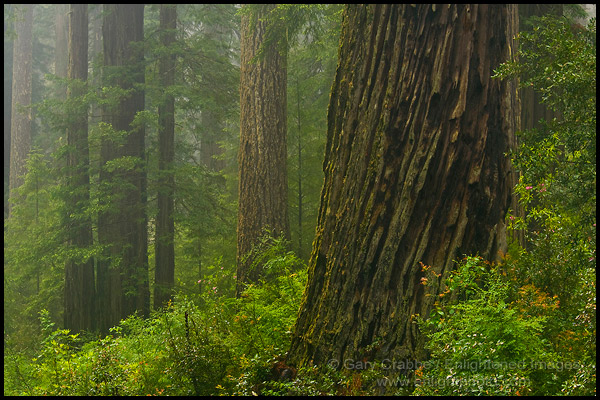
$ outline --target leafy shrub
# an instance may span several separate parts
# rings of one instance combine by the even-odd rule
[[[293,252],[287,250],[288,243],[281,238],[271,239],[262,243],[269,243],[255,260],[262,263],[263,277],[259,283],[248,285],[239,298],[234,301],[236,312],[232,322],[237,327],[236,331],[242,334],[239,338],[239,345],[244,349],[243,353],[252,354],[262,349],[272,348],[274,352],[281,352],[288,347],[292,328],[296,319],[307,277],[307,271],[303,261],[297,258]]]
[[[428,338],[428,347],[431,352],[431,360],[416,372],[417,382],[415,394],[424,395],[512,395],[557,393],[555,367],[559,359],[544,334],[549,319],[553,317],[558,305],[555,297],[551,297],[529,284],[516,290],[508,274],[498,266],[488,265],[479,257],[467,257],[446,283],[449,290],[441,295],[456,292],[454,297],[466,299],[443,303],[439,302],[428,320],[420,320],[420,326]]]

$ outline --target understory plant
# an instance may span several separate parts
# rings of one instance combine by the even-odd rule
[[[422,395],[533,395],[555,393],[560,389],[558,374],[563,371],[562,360],[555,351],[547,336],[547,329],[559,306],[556,296],[549,296],[531,284],[520,286],[511,274],[506,272],[504,266],[492,265],[478,257],[466,257],[445,283],[448,290],[443,292],[427,320],[419,319],[420,327],[428,338],[427,346],[432,357],[415,372],[416,383],[415,394]],[[455,300],[442,301],[446,296]]]
[[[67,330],[55,329],[48,312],[42,312],[40,319],[42,337],[34,357],[28,357],[9,343],[4,352],[5,395],[210,395],[251,393],[271,380],[269,372],[274,362],[283,355],[289,345],[290,331],[295,321],[306,279],[306,267],[293,253],[288,251],[286,242],[275,238],[264,251],[269,256],[263,257],[267,273],[262,281],[248,287],[239,299],[231,298],[216,289],[220,277],[231,283],[229,278],[216,274],[201,294],[176,295],[172,302],[146,319],[133,315],[111,329],[109,335],[99,338],[89,334],[84,338]]]

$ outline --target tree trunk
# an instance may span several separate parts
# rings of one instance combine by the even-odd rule
[[[8,218],[8,200],[10,175],[11,127],[12,87],[13,50],[14,42],[11,38],[5,38],[4,41],[4,149],[3,158],[4,166],[4,219]],[[11,15],[14,5],[6,4],[5,6],[4,31],[6,32],[11,24],[9,19],[5,16]]]
[[[69,4],[55,4],[55,10],[56,14],[55,19],[55,50],[54,54],[55,66],[55,75],[62,78],[67,77],[68,72],[69,52],[68,54],[69,26],[70,21],[69,14]],[[63,85],[58,85],[57,90],[56,97],[60,99],[65,99],[67,88]]]
[[[334,358],[341,368],[346,360],[419,360],[424,358],[423,341],[411,316],[419,314],[426,318],[440,287],[420,285],[422,262],[444,277],[454,268],[454,260],[466,254],[477,254],[494,261],[499,250],[505,250],[504,218],[509,204],[514,177],[506,153],[512,145],[519,108],[516,85],[491,79],[494,69],[514,51],[513,40],[517,25],[516,6],[496,5],[347,5],[340,42],[339,62],[328,109],[328,139],[324,164],[325,178],[316,236],[309,265],[309,277],[292,340],[289,361],[299,365],[320,364]]]
[[[542,94],[534,91],[532,87],[524,87],[520,89],[520,95],[522,107],[521,112],[521,129],[526,130],[536,129],[541,127],[539,123],[540,120],[550,121],[554,118],[559,116],[545,105],[542,101]],[[531,16],[539,16],[551,14],[556,15],[563,15],[563,6],[560,4],[519,4],[520,22],[519,32],[530,30],[531,26],[525,23]]]
[[[174,97],[170,94],[166,94],[158,108],[159,130],[159,167],[158,212],[156,224],[155,258],[156,262],[155,269],[154,307],[159,308],[169,300],[174,283],[174,271],[175,267],[174,254],[174,221],[173,217],[174,205],[174,175],[173,171],[174,151]],[[161,44],[168,50],[175,41],[176,15],[176,5],[168,5],[162,4],[160,9]],[[175,70],[175,56],[168,53],[161,57],[159,64],[159,73],[161,85],[165,91],[174,84]]]
[[[211,60],[204,65],[201,80],[198,87],[201,92],[206,104],[202,109],[200,115],[200,123],[201,127],[199,131],[200,145],[199,151],[200,161],[209,171],[219,172],[227,167],[228,161],[223,157],[224,149],[221,144],[229,135],[226,129],[227,125],[227,116],[230,112],[232,104],[237,102],[233,99],[234,94],[230,92],[232,74],[231,73],[231,49],[228,44],[231,40],[233,26],[228,22],[214,18],[216,14],[224,15],[234,12],[235,5],[221,4],[217,6],[211,5],[205,5],[199,9],[204,15],[199,22],[203,24],[202,39],[206,52],[204,56]],[[235,28],[239,29],[239,23]]]
[[[226,165],[225,160],[217,158],[223,154],[223,149],[219,146],[219,141],[223,139],[223,127],[222,116],[214,109],[207,109],[202,111],[201,118],[202,133],[201,137],[200,154],[200,161],[208,170],[218,172],[225,168]]]
[[[297,255],[300,259],[303,257],[302,251],[303,245],[302,236],[303,222],[302,218],[303,204],[302,179],[302,143],[301,139],[302,135],[301,123],[300,100],[300,87],[298,77],[296,77],[296,92],[297,96],[296,99],[297,131],[297,160],[298,164],[297,169],[297,183],[298,187],[297,191],[298,211],[298,246]]]
[[[104,86],[115,86],[133,91],[122,97],[117,104],[107,105],[104,112],[104,122],[110,123],[114,130],[127,132],[123,143],[118,143],[112,138],[104,138],[101,147],[102,168],[100,172],[101,187],[109,188],[104,196],[111,198],[108,208],[99,213],[98,241],[109,248],[110,260],[105,259],[98,263],[98,287],[99,311],[101,315],[101,331],[105,332],[124,318],[136,312],[143,316],[149,314],[149,288],[148,277],[146,201],[146,184],[143,125],[131,125],[136,114],[144,109],[144,90],[135,86],[144,84],[143,41],[143,25],[144,5],[105,4],[104,9],[103,32],[104,54],[104,67],[103,78]],[[110,162],[128,156],[136,165],[113,168]]]
[[[276,41],[265,44],[266,29],[268,24],[265,18],[275,5],[260,6],[253,16],[242,16],[241,35],[241,52],[240,117],[241,121],[240,144],[238,157],[239,171],[239,200],[237,246],[237,286],[236,293],[239,297],[245,283],[254,282],[261,276],[261,266],[252,266],[252,258],[249,253],[267,228],[274,235],[282,234],[289,238],[289,223],[287,211],[287,195],[286,98],[286,54],[280,51]],[[258,56],[260,49],[263,53]]]
[[[71,195],[67,200],[67,222],[70,245],[79,248],[89,247],[92,243],[92,233],[91,220],[84,214],[89,201],[89,183],[88,110],[87,104],[77,104],[70,110],[72,121],[67,131],[67,142],[69,147],[67,156],[68,180]],[[67,260],[65,267],[65,294],[64,327],[74,332],[94,330],[94,299],[95,295],[93,258],[82,263],[78,263],[72,259]],[[87,92],[88,60],[88,15],[87,4],[71,4],[70,9],[70,26],[68,38],[68,78],[75,81],[71,82],[66,97],[83,102],[82,98]]]
[[[103,18],[102,14],[103,8],[101,4],[94,4],[89,6],[89,21],[91,28],[90,32],[91,34],[89,50],[90,54],[90,60],[92,60],[92,75],[90,78],[89,83],[95,88],[98,95],[100,94],[101,88],[101,62],[95,62],[102,58],[103,47],[102,28]],[[101,106],[96,102],[91,103],[91,112],[90,123],[94,125],[102,121],[102,111]]]
[[[14,190],[23,184],[26,171],[26,162],[31,145],[31,112],[30,108],[32,92],[32,38],[33,4],[15,5],[15,13],[16,17],[15,26],[16,38],[14,42],[13,55],[12,106],[11,115],[11,147],[10,158],[9,191],[10,195],[14,195]],[[12,208],[9,204],[9,216]]]

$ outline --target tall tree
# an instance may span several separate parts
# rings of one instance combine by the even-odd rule
[[[94,4],[89,6],[89,15],[90,33],[89,58],[92,64],[91,75],[89,82],[99,92],[101,85],[101,61],[103,57],[102,53],[103,49],[102,26],[103,18],[102,14],[103,8],[101,4]],[[95,101],[91,106],[91,114],[90,123],[94,124],[100,122],[102,118],[102,111],[100,105]]]
[[[13,52],[13,36],[6,33],[12,32],[10,15],[12,14],[13,6],[5,3],[4,8],[4,97],[4,152],[3,156],[4,170],[4,218],[8,218],[8,194],[10,174],[10,155],[11,147],[10,143],[12,94],[12,74]]]
[[[284,234],[289,239],[289,221],[287,211],[287,176],[286,163],[287,157],[286,134],[287,83],[286,66],[287,58],[285,32],[277,31],[274,23],[269,23],[269,13],[276,7],[272,5],[260,5],[243,15],[241,25],[240,86],[240,143],[238,156],[239,174],[239,199],[237,245],[237,284],[236,293],[238,297],[245,283],[256,281],[261,274],[260,266],[252,266],[251,250],[268,228],[274,235]]]
[[[157,309],[169,300],[174,283],[174,272],[175,268],[174,253],[174,220],[173,216],[174,208],[174,185],[175,185],[173,168],[174,154],[174,132],[175,122],[174,115],[175,107],[174,97],[167,89],[174,84],[175,74],[175,54],[169,51],[176,39],[176,22],[177,16],[176,5],[161,4],[160,9],[160,27],[161,43],[165,50],[159,62],[159,70],[160,82],[165,91],[165,95],[158,107],[159,133],[159,168],[158,191],[158,212],[156,224],[154,305]]]
[[[86,205],[89,201],[89,183],[88,106],[82,99],[87,92],[88,60],[88,4],[71,4],[70,9],[70,25],[68,39],[68,77],[71,81],[67,91],[67,97],[70,101],[71,120],[67,132],[67,141],[68,147],[67,160],[68,186],[70,194],[67,200],[67,220],[70,245],[81,248],[92,245],[92,232],[91,221],[85,212]],[[94,302],[95,292],[93,259],[78,261],[72,258],[67,260],[65,267],[64,326],[74,332],[85,330],[90,331],[94,329]]]
[[[126,90],[118,99],[105,106],[103,121],[110,124],[115,132],[104,136],[101,148],[101,158],[100,185],[106,190],[102,195],[107,202],[99,214],[98,237],[100,243],[108,248],[109,257],[99,261],[97,275],[98,305],[101,331],[105,332],[124,318],[136,312],[146,316],[149,311],[149,293],[147,243],[146,199],[145,146],[145,130],[143,124],[134,120],[138,112],[144,110],[144,76],[143,29],[144,5],[105,4],[103,22],[104,65],[103,86]]]
[[[520,89],[520,96],[522,105],[521,110],[521,129],[526,130],[540,127],[539,122],[541,120],[549,121],[558,116],[543,103],[541,94],[535,91],[530,87],[525,87]],[[530,30],[530,18],[533,16],[540,16],[548,14],[557,15],[562,15],[563,11],[563,4],[519,4],[520,21],[519,32]]]
[[[202,164],[212,171],[221,171],[225,166],[225,160],[219,157],[224,152],[218,142],[223,140],[224,120],[223,116],[228,107],[221,103],[225,101],[232,101],[220,90],[215,92],[212,88],[214,84],[210,70],[207,66],[203,71],[203,76],[210,79],[207,83],[212,87],[209,91],[212,95],[206,99],[207,106],[203,107],[201,114],[202,130],[200,152],[200,160]],[[219,72],[223,71],[224,69],[221,63],[227,60],[227,57],[230,50],[221,45],[216,44],[226,39],[229,33],[227,27],[219,25],[219,21],[215,21],[214,23],[206,25],[203,30],[207,56],[211,57],[211,61],[215,63],[219,63],[220,68],[215,70]]]
[[[15,26],[16,38],[14,42],[13,53],[12,105],[11,114],[11,140],[9,186],[10,194],[23,183],[23,176],[26,171],[26,161],[31,145],[31,125],[32,121],[30,108],[32,92],[32,40],[33,4],[24,4],[15,7]],[[9,216],[11,208],[9,204]]]
[[[298,212],[297,214],[298,218],[298,248],[297,253],[300,258],[302,255],[302,224],[303,220],[302,217],[303,203],[302,180],[302,140],[301,136],[302,130],[300,104],[300,87],[298,77],[296,77],[296,114],[297,132],[296,136],[297,142],[297,190]]]
[[[514,51],[513,40],[517,26],[516,5],[387,5],[350,5],[346,8],[340,42],[339,63],[331,94],[328,116],[328,136],[324,165],[325,179],[316,236],[310,261],[308,281],[291,344],[290,361],[302,365],[336,359],[342,364],[345,359],[423,359],[422,338],[412,320],[414,313],[427,317],[435,294],[444,288],[422,285],[421,261],[445,278],[452,269],[456,258],[477,253],[492,261],[505,244],[504,219],[510,199],[513,177],[506,153],[512,145],[519,104],[516,88],[512,84],[490,79],[494,69]]]
[[[297,35],[297,44],[290,45],[288,57],[288,125],[289,129],[288,156],[288,169],[289,191],[296,194],[290,196],[289,218],[297,219],[297,223],[291,225],[292,240],[298,244],[296,255],[301,258],[308,259],[315,230],[323,180],[322,164],[326,138],[324,134],[326,123],[329,95],[337,64],[342,5],[333,4],[324,6],[318,5],[308,8],[298,4],[300,19],[292,14],[290,20],[296,21],[305,19],[308,23],[302,28],[310,27],[311,35]]]
[[[70,17],[69,16],[69,4],[55,4],[55,49],[54,53],[55,69],[55,75],[63,78],[67,77],[69,56],[68,50],[69,30]],[[64,99],[66,94],[66,87],[60,84],[57,88],[57,97]]]

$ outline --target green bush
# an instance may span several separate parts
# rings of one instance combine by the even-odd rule
[[[560,388],[557,369],[563,369],[555,363],[562,361],[553,350],[552,346],[544,334],[550,319],[554,317],[558,306],[556,299],[547,295],[532,285],[520,287],[515,285],[510,275],[499,266],[491,266],[478,257],[466,257],[446,283],[448,289],[441,297],[449,296],[458,299],[450,302],[439,302],[427,320],[420,319],[420,326],[428,338],[427,346],[431,352],[431,359],[416,372],[417,383],[415,393],[421,395],[532,395],[555,394]]]

